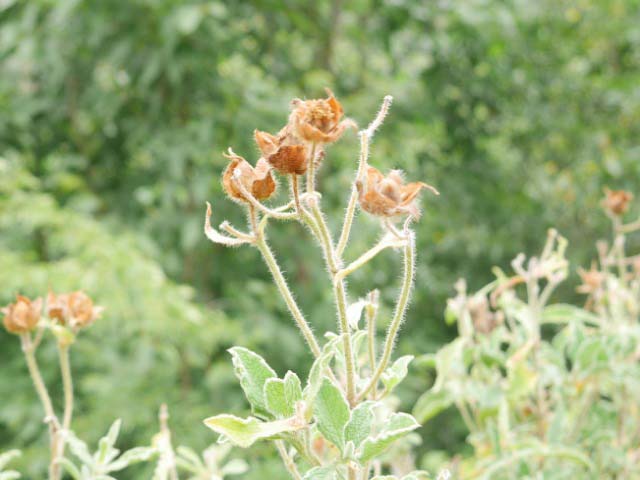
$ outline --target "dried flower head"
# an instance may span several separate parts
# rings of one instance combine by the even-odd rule
[[[386,177],[374,167],[368,166],[365,175],[365,180],[356,182],[358,190],[360,204],[363,210],[374,215],[387,217],[405,214],[409,214],[415,218],[419,218],[420,212],[415,200],[422,189],[427,188],[436,194],[439,194],[434,188],[422,182],[414,182],[405,184],[401,170],[392,170]]]
[[[229,148],[229,154],[224,155],[231,160],[223,175],[222,181],[224,189],[231,199],[240,201],[249,202],[239,185],[240,185],[258,200],[263,200],[269,198],[275,190],[276,186],[275,181],[271,173],[271,167],[265,159],[261,158],[257,163],[255,168],[250,165],[245,159],[237,155]]]
[[[67,300],[68,322],[71,326],[81,328],[89,325],[99,318],[103,310],[103,307],[95,306],[92,300],[88,295],[81,291],[76,291],[67,295]]]
[[[47,298],[47,316],[52,320],[56,321],[61,324],[65,323],[68,316],[68,294],[61,294],[57,295],[52,292],[49,292]]]
[[[475,295],[469,299],[467,305],[475,331],[481,334],[487,334],[493,331],[497,327],[500,322],[500,316],[491,311],[488,299],[485,295]]]
[[[17,295],[15,303],[8,305],[1,310],[4,314],[4,325],[7,331],[14,334],[23,334],[34,330],[39,322],[42,305],[42,301],[39,297],[32,302],[28,297]]]
[[[332,143],[339,139],[346,128],[351,127],[355,127],[355,123],[349,119],[342,120],[344,112],[341,105],[330,90],[326,89],[328,96],[326,99],[302,100],[297,99],[292,102],[292,110],[289,120],[289,125],[292,129],[292,133],[296,136],[308,142],[321,143]]]
[[[600,288],[605,279],[605,274],[597,269],[595,263],[592,263],[590,269],[586,270],[582,268],[578,268],[578,273],[583,283],[576,288],[576,292],[583,294],[593,294]]]
[[[607,188],[605,190],[605,197],[602,201],[602,204],[606,211],[615,216],[620,216],[627,212],[630,203],[633,198],[633,194],[623,190],[611,190]]]
[[[308,156],[307,147],[299,141],[291,134],[288,125],[279,132],[277,136],[258,130],[254,130],[254,137],[264,159],[279,172],[283,174],[294,174],[301,175],[306,172],[308,165]]]

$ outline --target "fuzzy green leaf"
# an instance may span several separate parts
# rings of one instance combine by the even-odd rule
[[[345,427],[350,417],[350,412],[348,404],[343,394],[338,387],[325,377],[317,396],[314,406],[314,412],[317,422],[319,431],[332,443],[339,448],[342,453],[345,442]]]
[[[417,422],[411,415],[404,413],[394,413],[386,423],[379,434],[368,438],[364,442],[362,446],[362,452],[359,459],[363,462],[366,462],[383,453],[392,443],[414,430],[420,426]]]
[[[292,415],[294,413],[288,409],[287,402],[285,396],[285,385],[283,380],[276,378],[269,378],[266,382],[264,388],[264,395],[267,409],[275,418],[284,418]]]
[[[284,388],[285,398],[287,405],[291,407],[290,415],[293,415],[295,408],[295,404],[301,400],[303,395],[301,386],[301,382],[298,376],[294,372],[288,371],[284,378]]]
[[[381,380],[385,387],[387,392],[391,392],[400,382],[402,382],[407,375],[408,371],[408,367],[414,358],[414,355],[407,355],[397,359],[382,375]]]
[[[327,369],[335,353],[333,349],[328,347],[331,344],[327,344],[323,349],[322,353],[314,362],[310,370],[304,393],[305,399],[309,405],[313,404],[322,384],[324,376],[324,373]]]
[[[413,414],[418,421],[422,423],[426,422],[453,404],[453,400],[448,392],[443,390],[438,391],[431,389],[423,394],[418,400],[413,410]]]
[[[232,356],[232,359],[236,374],[247,399],[251,405],[255,414],[260,416],[269,417],[269,413],[264,395],[264,387],[267,380],[271,378],[277,378],[276,374],[273,370],[261,356],[245,348],[239,347],[234,347],[229,350]]]
[[[215,416],[204,420],[205,425],[213,430],[229,439],[235,445],[246,449],[258,440],[276,436],[282,433],[294,431],[304,427],[293,419],[288,419],[269,422],[263,422],[256,418],[252,417],[244,419],[231,415],[225,414]]]
[[[345,428],[345,442],[352,441],[357,449],[365,439],[370,435],[373,418],[373,414],[372,409],[375,404],[374,402],[365,402],[358,405],[351,413],[350,419]]]
[[[21,452],[19,450],[15,449],[14,450],[10,450],[1,454],[0,455],[0,471],[4,469],[9,462],[18,457],[21,456]]]
[[[337,474],[335,467],[328,466],[330,467],[316,467],[310,470],[304,475],[303,480],[334,480],[338,479]]]
[[[109,464],[107,471],[110,472],[122,470],[130,465],[148,460],[157,453],[157,449],[150,447],[135,447],[125,452],[115,461]]]

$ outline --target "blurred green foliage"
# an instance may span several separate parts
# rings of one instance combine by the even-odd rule
[[[492,264],[503,265],[519,251],[537,248],[540,232],[553,224],[571,241],[571,259],[580,264],[592,256],[594,238],[604,231],[602,216],[594,214],[604,185],[635,190],[640,184],[640,4],[638,0],[452,0],[428,3],[416,0],[186,2],[175,0],[2,0],[0,4],[0,268],[3,273],[0,300],[8,303],[15,293],[84,288],[108,308],[104,317],[74,349],[72,361],[78,372],[80,404],[76,430],[89,441],[95,441],[117,415],[124,418],[123,438],[138,442],[156,432],[155,411],[162,401],[169,402],[179,443],[202,447],[212,438],[199,421],[212,411],[242,409],[224,349],[235,343],[260,350],[280,373],[304,361],[304,348],[256,252],[243,248],[232,254],[207,242],[201,233],[204,201],[223,198],[218,178],[226,162],[220,153],[229,146],[251,159],[257,152],[250,140],[253,129],[274,130],[286,119],[288,101],[295,96],[317,97],[327,85],[335,91],[349,115],[364,126],[371,118],[384,94],[395,95],[390,118],[374,140],[371,163],[381,168],[399,167],[439,188],[442,197],[425,200],[425,214],[419,226],[417,286],[399,353],[433,351],[452,335],[440,318],[454,279],[465,276],[472,287],[485,284]],[[43,447],[37,407],[14,337],[0,336],[2,367],[0,426],[0,449],[28,446],[23,457],[34,473],[41,467],[31,452]],[[305,232],[295,224],[272,233],[279,257],[306,312],[319,333],[331,327],[333,306],[317,281],[320,262],[306,262],[305,243],[295,240]],[[342,210],[356,163],[357,140],[353,137],[330,149],[320,178],[326,206],[336,214]],[[373,281],[389,301],[397,282],[386,256],[352,277],[354,291]],[[463,439],[457,428],[424,430],[426,444],[455,450]],[[361,218],[353,248],[355,253],[376,234],[372,220]],[[413,377],[403,391],[403,402],[411,404],[429,379]],[[215,218],[243,221],[233,203],[215,202]]]

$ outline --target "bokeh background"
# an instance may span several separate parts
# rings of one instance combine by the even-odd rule
[[[107,308],[104,317],[85,333],[72,351],[78,401],[75,429],[83,437],[94,442],[117,416],[124,419],[122,446],[148,442],[157,428],[157,408],[167,401],[176,443],[202,448],[215,439],[200,420],[225,409],[241,415],[247,411],[225,350],[236,343],[261,352],[280,373],[294,368],[304,376],[310,359],[256,251],[245,247],[231,252],[208,242],[201,233],[205,199],[214,202],[216,220],[245,221],[239,208],[223,198],[219,178],[226,161],[220,153],[229,146],[252,160],[258,155],[252,141],[253,128],[276,131],[286,120],[290,98],[322,96],[324,86],[333,89],[351,118],[366,126],[386,93],[396,98],[389,118],[374,140],[371,162],[382,169],[401,167],[413,178],[436,185],[443,195],[423,199],[425,214],[418,227],[419,250],[417,287],[398,352],[430,353],[456,333],[442,321],[445,302],[457,277],[466,277],[474,289],[491,280],[491,265],[504,266],[520,251],[534,252],[542,244],[546,229],[555,225],[570,241],[570,259],[584,265],[593,254],[594,240],[606,234],[606,219],[598,212],[603,186],[637,191],[640,184],[640,2],[636,0],[338,0],[309,2],[305,0],[206,1],[178,0],[0,0],[0,300],[7,304],[18,291],[29,295],[83,288]],[[46,442],[40,411],[15,337],[0,333],[0,450],[21,447],[26,478],[39,478],[46,464]],[[287,223],[271,230],[272,242],[303,307],[318,332],[333,329],[333,311],[319,255],[300,226]],[[357,158],[358,140],[351,134],[329,150],[320,177],[324,205],[336,221],[341,217]],[[455,412],[446,412],[422,428],[422,452],[438,450],[464,452],[464,433]],[[388,302],[396,292],[399,265],[397,257],[386,255],[352,278],[353,297],[377,286]],[[416,368],[399,395],[407,409],[433,379]],[[377,236],[377,222],[362,215],[348,257],[360,252]],[[267,446],[249,450],[255,466],[250,479],[278,472]],[[54,348],[39,351],[47,380],[59,394]],[[575,274],[563,293],[572,296]]]

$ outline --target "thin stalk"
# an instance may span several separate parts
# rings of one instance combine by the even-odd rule
[[[288,453],[285,445],[282,440],[277,440],[274,442],[279,453],[287,470],[295,480],[302,480],[302,477],[299,472],[295,463]]]
[[[382,374],[387,367],[391,357],[399,329],[402,323],[409,300],[413,282],[414,270],[415,240],[413,232],[408,232],[408,240],[404,248],[404,269],[403,282],[394,315],[388,329],[383,352],[382,357],[369,383],[357,398],[357,402],[363,399],[371,390],[375,389]]]
[[[365,313],[368,332],[368,355],[371,372],[376,371],[376,355],[375,348],[376,326],[376,320],[378,305],[378,290],[373,290],[369,295],[368,304],[365,308]]]
[[[309,162],[307,170],[307,177],[306,184],[308,194],[312,194],[316,191],[315,184],[315,178],[316,174],[315,169],[316,144],[317,143],[312,143],[311,152],[309,158]]]
[[[394,242],[387,238],[383,238],[379,243],[363,254],[357,259],[336,273],[336,279],[343,279],[358,269],[365,265],[377,255],[385,249],[403,246],[404,242],[396,241]]]
[[[73,383],[69,358],[69,345],[59,343],[58,348],[60,368],[63,383],[64,401],[64,406],[62,428],[62,432],[66,432],[70,430],[73,411],[74,400]],[[64,434],[58,439],[56,457],[56,462],[64,456],[66,444]]]
[[[276,260],[266,241],[262,232],[256,230],[256,246],[261,253],[288,308],[311,350],[315,357],[320,356],[321,350],[317,341],[312,331],[299,308],[278,265]]]
[[[315,228],[311,227],[319,242],[323,251],[330,275],[334,284],[334,293],[338,313],[340,333],[343,339],[343,345],[346,367],[346,387],[347,399],[353,407],[356,393],[355,388],[355,364],[351,341],[351,335],[347,315],[347,298],[343,279],[336,278],[339,266],[330,232],[327,224],[315,198],[310,204],[311,215],[315,221]],[[312,146],[310,156],[310,169],[315,159],[316,146],[315,142]],[[309,184],[309,176],[307,186],[315,188],[313,184]],[[302,219],[308,219],[308,215],[302,215]],[[308,193],[312,195],[315,190],[308,190]]]
[[[301,215],[302,210],[302,206],[301,206],[299,193],[298,176],[295,174],[291,174],[291,184],[293,197],[297,215]]]
[[[45,412],[45,421],[49,426],[50,444],[51,456],[49,468],[49,480],[59,480],[59,466],[57,463],[57,436],[59,428],[59,424],[47,389],[40,372],[35,355],[35,350],[29,333],[20,334],[22,348],[31,378],[37,393]]]

